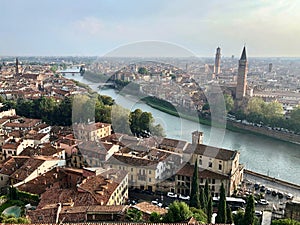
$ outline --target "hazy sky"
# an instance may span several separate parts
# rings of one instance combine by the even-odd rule
[[[2,0],[0,8],[0,55],[96,55],[100,56],[118,47],[129,43],[150,40],[168,42],[180,45],[200,56],[214,56],[216,47],[221,46],[223,56],[240,55],[245,42],[249,56],[300,56],[300,0],[294,0],[199,0],[94,0]]]

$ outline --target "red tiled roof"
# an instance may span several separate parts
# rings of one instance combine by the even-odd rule
[[[134,208],[135,208],[142,212],[146,214],[150,214],[149,215],[153,212],[156,212],[160,214],[161,215],[166,214],[167,212],[167,210],[156,205],[154,205],[148,202],[142,202],[137,204],[131,207]]]
[[[12,174],[22,166],[22,165],[30,158],[26,156],[19,156],[15,157],[11,157],[7,159],[7,160],[3,162],[2,167],[0,171],[1,174],[10,175]]]
[[[186,154],[192,154],[192,153],[209,157],[224,160],[233,160],[236,155],[236,151],[229,150],[215,147],[209,146],[202,144],[189,144],[184,152]]]
[[[41,165],[45,162],[45,160],[33,158],[29,158],[24,164],[11,175],[11,178],[15,179],[19,181],[23,181],[24,180],[33,172]]]

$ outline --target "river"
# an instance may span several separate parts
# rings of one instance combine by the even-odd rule
[[[92,89],[98,91],[100,94],[107,95],[115,99],[116,103],[132,111],[138,108],[144,111],[151,112],[156,122],[161,124],[164,128],[167,137],[176,139],[185,140],[191,142],[191,133],[196,130],[203,131],[204,133],[204,144],[232,150],[237,150],[241,152],[240,162],[244,164],[247,169],[273,177],[297,184],[300,184],[300,145],[295,144],[259,135],[234,132],[227,130],[214,128],[167,114],[153,108],[131,96],[121,95],[113,89],[103,89],[99,91],[96,84],[93,84],[89,81],[78,75],[68,75],[65,77],[80,81],[83,83],[89,84]]]

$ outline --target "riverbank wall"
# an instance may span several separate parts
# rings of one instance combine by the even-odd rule
[[[247,131],[252,133],[266,136],[284,141],[291,142],[296,144],[300,144],[300,135],[275,130],[271,129],[271,130],[266,127],[260,127],[249,125],[248,125],[238,122],[227,120],[226,130],[227,129],[236,132],[243,132],[243,133],[247,132]],[[178,112],[171,109],[169,109],[162,105],[158,103],[154,103],[153,101],[144,100],[145,103],[150,106],[154,108],[174,116],[181,117],[188,120],[211,126],[211,122],[209,119],[203,118],[197,118],[194,116],[188,115],[181,112],[179,116]]]
[[[300,144],[300,135],[284,132],[271,129],[271,130],[265,127],[259,127],[253,126],[231,121],[227,121],[227,124],[234,127],[245,130],[251,131],[251,132],[263,135],[274,138],[298,144]]]
[[[288,187],[299,190],[300,192],[300,185],[299,185],[292,183],[281,180],[273,177],[269,177],[269,176],[252,171],[245,169],[244,172],[244,174],[248,174],[253,176],[258,177],[264,180],[279,184],[283,186]]]

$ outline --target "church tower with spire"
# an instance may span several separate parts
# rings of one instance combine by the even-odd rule
[[[16,75],[19,75],[19,61],[17,57],[16,60],[16,69],[15,67],[16,70],[15,71]]]
[[[220,74],[221,70],[220,71],[221,56],[221,50],[219,46],[216,51],[215,62],[214,68],[214,72],[216,75]]]
[[[241,57],[239,61],[238,70],[237,84],[236,91],[236,100],[239,101],[243,100],[243,99],[246,95],[247,82],[248,64],[246,53],[246,47],[244,46]]]

